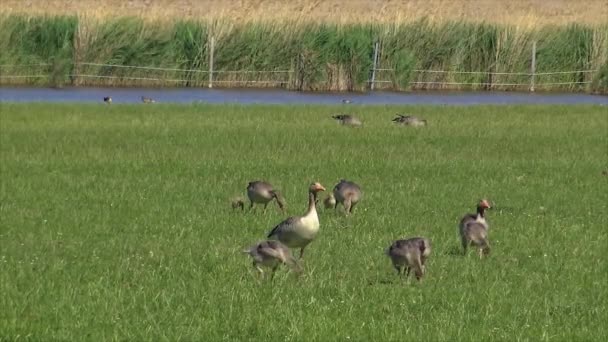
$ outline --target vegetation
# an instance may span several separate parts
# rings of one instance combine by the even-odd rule
[[[237,24],[231,21],[212,21],[208,22],[181,20],[169,23],[132,17],[121,17],[99,21],[71,16],[37,17],[14,15],[0,17],[0,41],[3,84],[97,85],[206,86],[209,78],[210,38],[214,37],[214,81],[217,86],[278,86],[302,90],[363,90],[367,88],[373,63],[375,42],[379,42],[379,68],[386,69],[377,73],[378,87],[393,90],[446,88],[468,89],[527,89],[530,79],[532,42],[537,41],[537,72],[582,71],[578,73],[543,75],[536,76],[537,90],[581,90],[606,92],[601,71],[608,63],[608,25],[598,26],[571,25],[533,29],[482,23],[454,22],[435,23],[425,19],[401,24],[346,24],[290,22],[253,22]],[[456,71],[465,73],[429,73],[416,70]],[[143,69],[124,66],[152,67],[157,69]],[[517,75],[505,75],[500,73],[521,73]],[[478,83],[471,86],[464,83]]]
[[[74,14],[102,19],[126,15],[171,22],[177,19],[197,19],[211,20],[228,18],[237,22],[262,20],[269,21],[300,20],[310,22],[349,23],[399,23],[410,22],[426,16],[436,22],[455,21],[483,22],[495,24],[505,24],[530,27],[548,25],[565,25],[573,23],[604,24],[608,15],[608,7],[605,0],[585,0],[583,4],[570,0],[553,0],[549,1],[527,0],[483,0],[479,1],[463,0],[410,0],[406,1],[376,0],[371,1],[359,0],[232,0],[219,1],[215,0],[180,1],[170,0],[114,0],[82,1],[48,0],[41,2],[18,0],[3,0],[0,12],[9,13],[23,13],[39,15],[57,15]]]
[[[354,130],[337,124],[329,115],[345,108],[333,106],[279,106],[3,104],[0,113],[0,295],[0,340],[283,340],[306,341],[349,340],[508,340],[575,341],[603,340],[607,337],[608,301],[606,247],[608,243],[608,177],[601,172],[607,169],[608,116],[601,106],[419,106],[413,107],[361,106],[347,107],[364,120],[364,127]],[[245,192],[247,181],[264,178],[283,191],[290,216],[305,211],[307,186],[315,179],[330,189],[342,177],[361,183],[365,197],[352,216],[320,209],[321,232],[308,248],[301,279],[282,268],[273,281],[255,281],[249,259],[240,250],[261,238],[284,217],[272,205],[266,214],[232,211],[228,198]],[[433,250],[423,282],[398,280],[384,251],[393,239],[421,235],[432,239]],[[483,197],[488,197],[495,206],[488,214],[493,252],[487,260],[461,255],[456,222]],[[429,127],[414,129],[392,125],[393,113],[406,111],[428,119]]]

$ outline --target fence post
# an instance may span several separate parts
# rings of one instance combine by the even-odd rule
[[[374,90],[376,73],[378,58],[378,54],[379,44],[377,40],[375,43],[374,51],[373,66],[370,84],[370,88],[372,91]]]
[[[208,88],[212,88],[213,77],[214,59],[214,50],[215,40],[213,36],[212,36],[210,41],[209,54],[209,81]]]
[[[536,41],[533,41],[532,47],[532,51],[531,68],[530,92],[534,92],[535,90],[535,80],[536,60]]]

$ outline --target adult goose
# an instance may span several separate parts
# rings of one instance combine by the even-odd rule
[[[268,238],[278,240],[291,248],[300,248],[300,258],[302,258],[305,249],[308,244],[314,240],[319,230],[320,225],[315,203],[316,203],[318,192],[325,191],[325,189],[320,183],[316,182],[310,185],[309,190],[309,199],[307,212],[302,216],[295,216],[287,218],[272,229],[267,236]]]
[[[347,126],[357,127],[362,125],[362,123],[360,119],[352,115],[346,114],[340,114],[336,115],[333,115],[332,118],[336,120],[341,124]]]
[[[404,274],[408,278],[411,270],[414,269],[414,274],[419,281],[426,272],[425,263],[431,252],[431,244],[429,239],[422,237],[415,237],[408,239],[394,241],[386,251],[386,253],[390,258],[394,267],[397,271],[398,275]]]
[[[397,114],[397,117],[391,120],[397,124],[403,125],[407,125],[415,127],[425,126],[427,125],[427,121],[426,119],[422,119],[415,116]]]
[[[103,100],[105,103],[110,104],[112,103],[112,98],[108,96],[106,97],[104,97]]]
[[[492,208],[486,199],[481,199],[478,204],[476,213],[469,213],[462,217],[459,224],[459,230],[464,254],[466,254],[469,245],[475,245],[479,250],[479,255],[481,259],[485,255],[489,254],[490,248],[488,238],[488,232],[489,226],[485,216],[485,210]]]
[[[263,277],[264,271],[261,266],[272,268],[271,279],[272,279],[276,270],[281,264],[285,264],[293,270],[299,273],[302,269],[293,256],[288,247],[279,241],[271,240],[267,240],[258,243],[242,251],[249,254],[253,260],[253,266]]]
[[[266,209],[269,202],[275,199],[280,210],[283,212],[285,211],[285,201],[283,197],[279,191],[275,189],[270,183],[263,181],[253,181],[248,183],[247,190],[247,195],[249,199],[250,203],[250,210],[253,209],[255,203],[264,205],[264,213]]]
[[[362,196],[362,192],[360,186],[354,182],[343,179],[333,188],[333,194],[335,198],[335,203],[334,208],[337,208],[338,203],[343,205],[347,215],[352,213],[352,211],[356,204],[361,200]]]

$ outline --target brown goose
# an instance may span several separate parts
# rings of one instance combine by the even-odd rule
[[[336,203],[336,200],[333,194],[334,193],[329,193],[327,197],[325,198],[323,202],[326,209],[330,209],[335,207]]]
[[[242,210],[244,210],[245,201],[242,196],[238,196],[231,199],[231,205],[233,210],[239,208]]]
[[[481,199],[477,206],[477,212],[475,213],[466,214],[460,221],[459,226],[459,230],[461,238],[461,242],[463,247],[463,253],[466,254],[468,246],[472,244],[478,247],[480,258],[485,254],[486,255],[490,253],[490,248],[488,238],[488,232],[489,226],[485,217],[485,210],[492,208],[486,199]]]
[[[413,126],[414,127],[426,126],[427,124],[427,120],[425,119],[421,119],[417,117],[414,116],[397,114],[397,117],[391,120],[397,124]]]
[[[336,115],[333,115],[332,118],[336,120],[341,124],[347,126],[358,127],[362,125],[362,123],[360,119],[352,115],[346,114],[340,114]]]
[[[254,203],[263,204],[265,213],[268,203],[274,199],[276,200],[278,206],[282,212],[285,212],[285,201],[280,192],[273,187],[270,183],[263,181],[253,181],[248,183],[247,190],[247,195],[250,201],[250,209],[253,209]]]
[[[333,194],[335,198],[335,203],[334,208],[337,208],[337,204],[342,204],[344,207],[347,215],[351,213],[356,204],[361,200],[362,196],[362,192],[359,185],[353,182],[343,179],[333,188]]]
[[[408,277],[412,268],[413,268],[417,279],[420,280],[425,273],[426,272],[425,263],[431,252],[431,244],[429,239],[422,237],[417,237],[404,240],[397,240],[386,250],[386,254],[390,257],[394,267],[400,276],[405,268],[404,276]]]
[[[487,225],[485,218],[485,210],[492,208],[487,199],[481,199],[478,203],[476,213],[469,213],[463,216],[459,224],[459,228],[462,230],[465,224],[469,222],[476,221],[483,222],[483,224]]]
[[[315,204],[318,192],[325,191],[325,189],[320,183],[316,182],[310,185],[309,190],[309,200],[307,212],[302,216],[296,216],[287,218],[272,229],[266,237],[280,241],[291,248],[300,248],[300,258],[302,258],[305,247],[314,240],[319,230],[320,224]]]
[[[301,272],[301,268],[286,245],[278,241],[271,240],[267,240],[258,243],[242,251],[248,254],[253,258],[253,266],[262,276],[264,272],[261,266],[272,268],[271,279],[272,279],[276,270],[280,264],[284,264],[297,272]]]

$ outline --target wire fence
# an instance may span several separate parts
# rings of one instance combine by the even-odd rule
[[[67,72],[53,63],[11,64],[0,65],[0,84],[16,80],[57,79],[61,82],[66,80],[73,85],[92,84],[99,82],[120,83],[130,81],[154,83],[156,85],[170,84],[176,86],[211,87],[218,86],[239,86],[258,85],[298,88],[297,84],[299,76],[295,70],[214,70],[214,40],[212,39],[208,65],[208,69],[186,69],[149,66],[96,63],[90,62],[76,62],[70,64],[71,70]],[[485,89],[506,88],[534,90],[539,87],[544,88],[558,86],[583,86],[592,83],[587,74],[598,73],[598,69],[563,71],[550,71],[536,72],[536,43],[532,46],[530,72],[477,71],[459,70],[435,70],[417,69],[409,70],[410,75],[406,84],[399,84],[399,71],[393,68],[384,68],[380,66],[381,52],[380,43],[376,42],[374,46],[373,65],[369,72],[370,77],[366,83],[369,90],[381,89],[425,88],[481,87]],[[10,70],[14,74],[6,74],[4,70]]]

